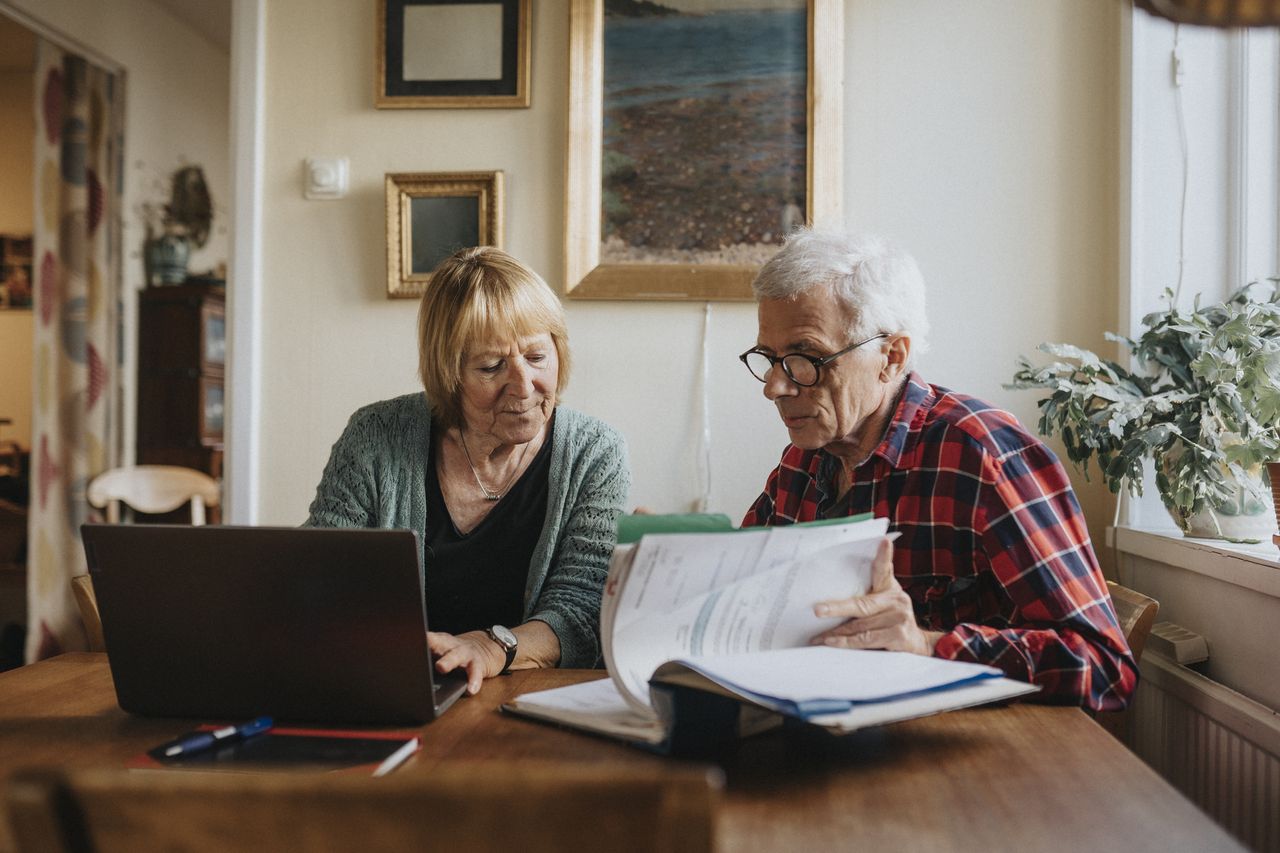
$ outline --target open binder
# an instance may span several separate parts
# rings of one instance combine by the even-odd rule
[[[995,668],[904,653],[844,650],[808,646],[809,638],[840,623],[841,618],[820,619],[811,612],[815,602],[867,592],[870,585],[872,560],[888,526],[885,519],[853,519],[834,523],[703,533],[645,535],[636,545],[620,545],[612,557],[601,610],[601,633],[609,679],[522,695],[503,707],[507,711],[624,740],[653,750],[695,756],[789,719],[837,733],[1023,695],[1039,688],[1007,679]]]

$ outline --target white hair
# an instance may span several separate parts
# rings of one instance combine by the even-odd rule
[[[924,281],[915,260],[908,254],[891,246],[882,238],[872,235],[854,235],[839,231],[819,230],[805,227],[792,232],[779,252],[765,264],[751,284],[756,299],[792,299],[815,287],[830,286],[839,302],[852,311],[854,318],[849,336],[859,340],[880,333],[903,334],[911,339],[907,368],[927,349],[928,324]]]

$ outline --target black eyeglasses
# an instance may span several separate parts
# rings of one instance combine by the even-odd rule
[[[756,379],[762,382],[766,381],[768,372],[780,362],[787,378],[797,385],[804,387],[814,386],[819,381],[821,368],[843,355],[871,341],[889,337],[888,333],[879,333],[849,346],[835,353],[822,357],[815,357],[799,353],[788,353],[781,356],[774,356],[755,348],[741,354],[739,358]]]

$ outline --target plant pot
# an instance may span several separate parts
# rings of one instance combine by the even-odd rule
[[[1257,475],[1246,482],[1233,482],[1232,498],[1214,507],[1207,507],[1189,517],[1173,509],[1169,512],[1187,537],[1225,540],[1244,543],[1256,543],[1272,540],[1277,532],[1277,509],[1265,500],[1271,491],[1260,470]]]
[[[1276,522],[1280,525],[1280,462],[1268,462],[1266,466],[1268,477],[1271,484],[1271,490],[1273,498],[1273,504]],[[1280,535],[1273,534],[1272,539],[1273,543],[1280,547]]]
[[[149,284],[181,284],[187,278],[187,266],[190,248],[186,238],[173,234],[165,234],[147,242],[145,248]]]

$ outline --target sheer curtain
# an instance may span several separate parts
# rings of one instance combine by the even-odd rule
[[[35,271],[31,500],[29,520],[28,571],[29,626],[25,652],[28,662],[85,646],[85,638],[68,579],[85,571],[78,526],[89,518],[85,494],[88,481],[119,460],[120,268],[119,213],[123,100],[118,78],[42,39],[37,50],[34,249]]]

